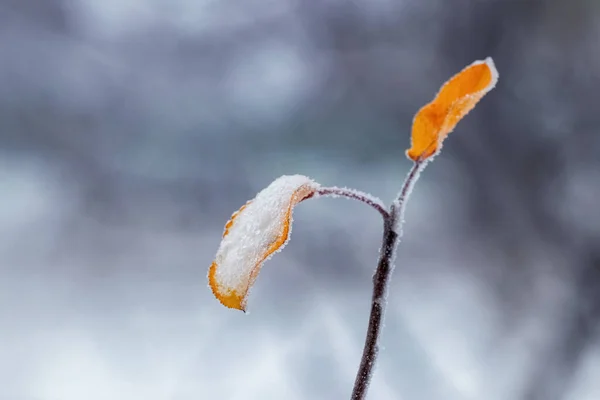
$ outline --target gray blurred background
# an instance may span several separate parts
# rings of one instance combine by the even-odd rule
[[[296,209],[293,237],[287,248],[264,266],[251,297],[249,315],[223,308],[207,288],[206,273],[216,251],[224,225],[231,213],[281,174],[305,174],[325,185],[346,185],[371,192],[390,203],[410,166],[405,157],[413,114],[433,97],[442,82],[476,59],[493,56],[500,74],[499,84],[457,128],[419,182],[408,205],[405,238],[399,249],[383,340],[384,347],[370,393],[373,400],[596,400],[600,398],[600,3],[596,0],[101,0],[0,0],[0,400],[289,400],[349,398],[362,347],[381,232],[379,214],[361,204],[335,198],[306,201]]]

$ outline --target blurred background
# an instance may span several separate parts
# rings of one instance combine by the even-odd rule
[[[501,75],[498,85],[457,128],[419,182],[408,205],[404,239],[398,253],[380,359],[369,397],[375,400],[599,400],[600,396],[600,3],[595,0],[243,0],[0,0],[0,400],[289,400],[349,398],[363,345],[371,293],[371,280],[382,236],[379,214],[359,203],[333,199],[307,200],[296,209],[293,237],[286,249],[265,265],[251,295],[248,315],[221,307],[207,287],[206,275],[229,215],[281,174],[306,174],[324,185],[350,186],[375,194],[390,204],[411,164],[405,158],[413,113],[432,99],[442,82],[475,60],[492,56]]]

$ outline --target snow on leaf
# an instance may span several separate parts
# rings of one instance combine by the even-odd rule
[[[407,157],[414,161],[421,161],[432,157],[439,153],[443,141],[459,122],[481,99],[486,93],[493,89],[498,79],[498,73],[492,59],[489,57],[484,60],[475,61],[451,78],[443,85],[433,101],[421,108],[414,117],[411,138],[411,147],[406,153]]]
[[[309,178],[301,175],[291,175],[278,178],[233,214],[225,226],[223,237],[214,261],[210,267],[208,275],[209,284],[216,298],[227,307],[245,311],[249,291],[257,276],[264,261],[283,248],[289,239],[291,233],[292,213],[293,208],[297,203],[314,195],[320,185]]]

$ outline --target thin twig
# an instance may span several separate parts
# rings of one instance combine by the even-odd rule
[[[367,193],[352,189],[335,187],[322,187],[317,190],[318,195],[335,197],[339,196],[348,198],[360,201],[367,204],[377,210],[382,216],[384,220],[389,218],[389,213],[381,200]]]
[[[427,163],[420,161],[415,163],[406,178],[401,190],[391,206],[388,214],[384,218],[384,225],[383,240],[378,263],[373,279],[373,290],[371,308],[366,338],[361,361],[352,394],[351,400],[365,400],[379,351],[379,344],[386,305],[389,282],[393,271],[396,249],[402,235],[402,227],[404,220],[404,213],[406,202],[410,195],[411,191],[421,172]]]
[[[403,234],[402,230],[404,219],[406,204],[415,184],[418,180],[421,172],[423,171],[430,159],[425,161],[418,161],[414,163],[406,178],[401,190],[398,194],[396,199],[392,203],[389,213],[395,215],[393,229],[399,234],[400,238]]]

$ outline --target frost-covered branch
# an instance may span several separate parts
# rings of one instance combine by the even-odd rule
[[[215,296],[224,306],[245,312],[248,294],[264,262],[285,246],[290,237],[293,207],[304,200],[320,196],[343,197],[361,201],[375,209],[382,215],[384,224],[383,239],[377,267],[373,277],[373,289],[371,309],[363,353],[352,394],[352,400],[365,400],[379,350],[379,345],[389,283],[394,267],[396,249],[402,236],[405,208],[412,189],[428,162],[441,151],[442,143],[460,120],[475,107],[484,95],[494,87],[499,77],[492,59],[488,57],[484,60],[475,61],[443,84],[433,101],[421,108],[414,117],[411,135],[411,146],[405,153],[414,163],[397,197],[388,210],[381,200],[366,193],[347,188],[323,187],[308,177],[300,175],[282,176],[274,181],[234,213],[225,225],[222,241],[208,273],[209,285]]]
[[[485,94],[494,88],[499,77],[492,58],[488,58],[474,62],[443,84],[435,98],[420,109],[414,117],[411,136],[411,147],[406,152],[407,157],[415,161],[397,197],[390,206],[388,218],[384,218],[383,242],[377,268],[373,277],[373,293],[368,328],[360,366],[356,378],[351,400],[365,400],[379,349],[379,342],[387,299],[388,286],[393,271],[396,249],[401,238],[406,204],[420,173],[425,167],[441,150],[443,142],[459,121],[472,110]]]
[[[387,218],[384,217],[384,225],[383,240],[378,263],[373,279],[373,290],[368,328],[360,366],[357,373],[351,400],[365,400],[379,351],[379,344],[387,300],[388,287],[394,267],[395,254],[402,235],[402,227],[404,220],[405,205],[415,184],[419,177],[420,173],[426,165],[426,161],[416,161],[406,178],[401,190],[391,206]]]

